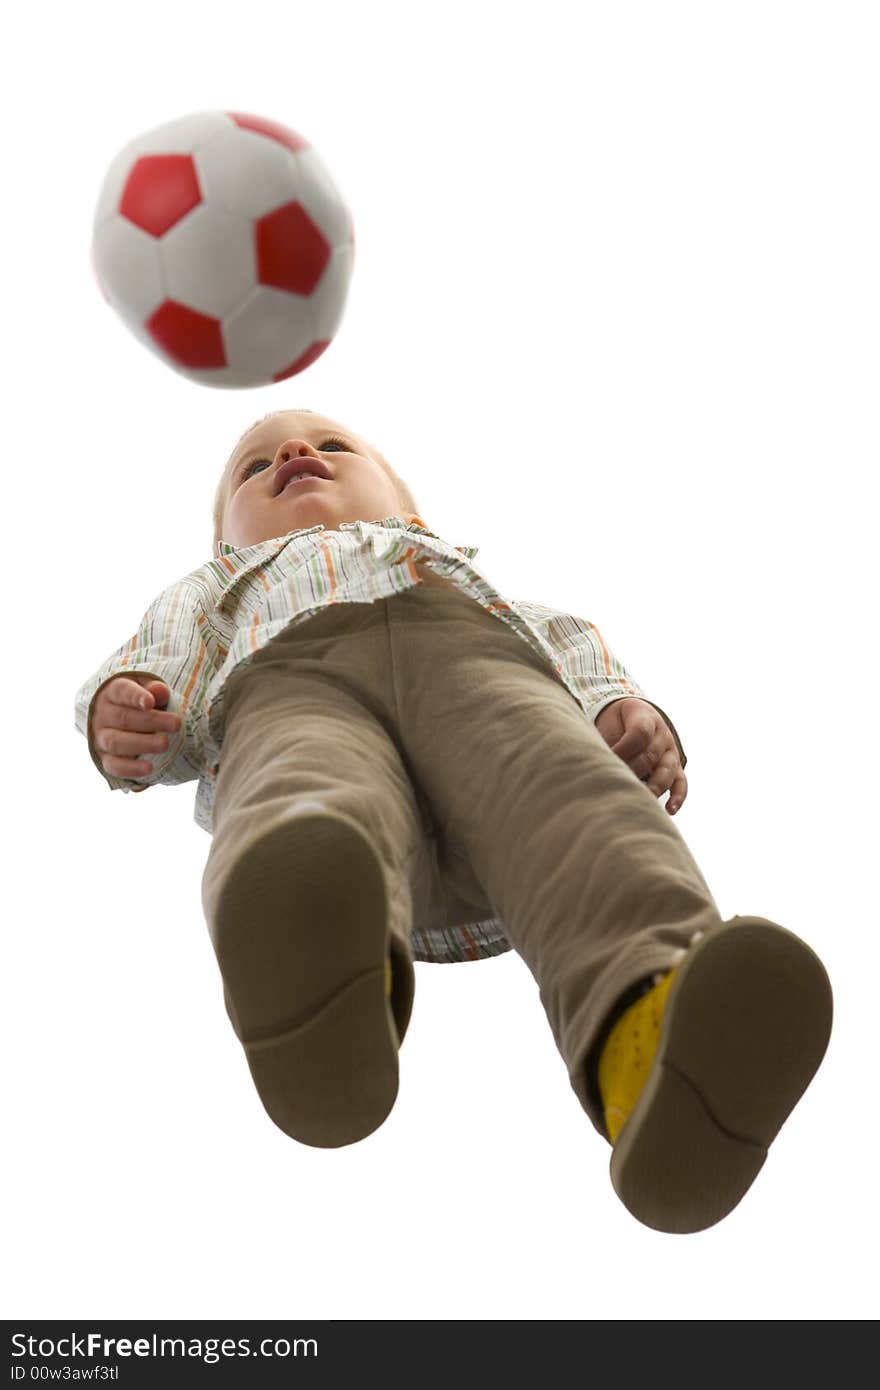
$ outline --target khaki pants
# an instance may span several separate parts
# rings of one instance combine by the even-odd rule
[[[356,823],[370,841],[384,870],[395,950],[405,953],[413,920],[431,926],[499,918],[533,976],[574,1092],[600,1134],[605,1135],[601,1106],[586,1065],[617,1002],[651,974],[674,967],[694,935],[721,926],[719,910],[681,835],[654,795],[611,750],[554,671],[518,634],[452,585],[422,585],[373,603],[338,603],[285,631],[231,676],[225,696],[225,730],[214,804],[214,833],[203,880],[203,902],[208,921],[225,872],[247,841],[310,802]]]

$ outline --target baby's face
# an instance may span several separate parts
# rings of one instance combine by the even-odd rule
[[[334,530],[346,521],[373,521],[401,514],[401,502],[391,479],[363,442],[350,431],[320,414],[284,411],[258,423],[237,445],[227,467],[226,502],[221,531],[222,539],[235,547],[247,546],[319,524]],[[313,466],[328,476],[288,482],[280,489],[291,461]]]

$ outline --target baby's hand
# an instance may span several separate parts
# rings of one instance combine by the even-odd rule
[[[130,676],[116,676],[105,684],[95,701],[91,722],[93,744],[100,754],[101,765],[107,774],[121,778],[135,778],[152,773],[152,763],[142,756],[163,751],[169,746],[169,735],[179,729],[181,720],[178,715],[158,709],[167,704],[171,694],[169,687],[163,681],[134,673]]]
[[[688,794],[688,783],[673,736],[665,721],[650,703],[636,697],[623,697],[606,706],[596,718],[595,725],[614,753],[621,758],[658,799],[667,791],[671,793],[665,808],[669,815],[675,815]]]

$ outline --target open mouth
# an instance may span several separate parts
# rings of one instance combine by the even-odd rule
[[[276,496],[285,490],[288,485],[293,484],[301,485],[309,480],[330,480],[333,476],[321,459],[286,459],[275,475],[273,490]]]
[[[285,492],[293,487],[309,482],[320,481],[327,481],[315,475],[306,473],[307,474],[298,474],[293,476],[287,481],[281,491]]]

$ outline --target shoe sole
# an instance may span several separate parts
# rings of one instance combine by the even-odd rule
[[[378,1128],[389,1114],[398,1093],[398,1030],[386,988],[386,959],[390,949],[387,897],[382,869],[368,840],[348,822],[324,815],[302,815],[275,826],[246,850],[231,869],[219,896],[211,934],[224,985],[227,1010],[243,1048],[261,1102],[274,1123],[290,1137],[313,1147],[334,1148],[357,1142]]]
[[[615,1144],[610,1163],[611,1182],[624,1205],[642,1224],[668,1233],[693,1233],[716,1224],[738,1204],[766,1160],[768,1148],[821,1064],[830,1036],[833,1007],[831,986],[825,968],[814,952],[794,934],[765,919],[736,917],[692,946],[680,964],[668,994],[653,1065],[641,1093]]]

